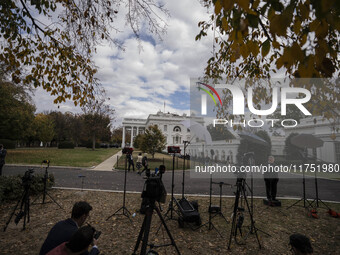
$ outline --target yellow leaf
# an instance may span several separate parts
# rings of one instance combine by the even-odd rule
[[[220,0],[217,0],[215,4],[215,13],[216,15],[219,14],[222,8],[222,6]]]
[[[269,53],[270,47],[270,42],[268,38],[262,45],[261,54],[262,52],[262,57],[264,57]]]
[[[249,51],[246,44],[242,44],[240,47],[240,52],[243,58],[246,59],[248,57],[249,53]]]
[[[320,25],[320,21],[316,19],[317,20],[315,20],[309,24],[310,31],[316,31],[319,25]]]
[[[280,45],[277,41],[273,41],[272,44],[273,47],[277,49],[280,49]]]
[[[299,33],[301,29],[301,21],[297,19],[296,20],[293,26],[293,30],[296,34],[300,34]]]
[[[227,11],[231,10],[234,4],[234,0],[220,0],[222,1],[222,5],[225,11]]]
[[[238,3],[240,7],[244,9],[245,10],[249,10],[249,0],[237,0]]]
[[[229,29],[227,20],[224,16],[222,19],[222,27],[225,31],[229,31],[227,30]]]
[[[294,42],[291,48],[290,55],[291,55],[291,59],[294,60],[302,61],[304,57],[304,55],[299,45],[295,42]]]
[[[300,3],[299,6],[300,13],[301,17],[301,20],[304,21],[304,20],[309,18],[309,7],[306,2],[305,4]]]

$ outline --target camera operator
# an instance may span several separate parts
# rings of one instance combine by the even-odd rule
[[[5,164],[5,159],[7,152],[6,148],[5,150],[3,144],[0,144],[0,176],[2,176],[2,171],[3,167]]]
[[[68,242],[64,242],[46,254],[49,255],[74,255],[83,254],[83,253],[88,251],[88,249],[91,243],[96,243],[97,241],[94,237],[95,230],[93,227],[89,226],[86,226],[79,228],[72,236]]]
[[[71,218],[61,221],[54,225],[48,234],[48,235],[42,246],[39,254],[44,255],[56,247],[60,245],[65,242],[69,241],[71,237],[85,222],[88,217],[90,212],[92,208],[86,201],[81,201],[74,204],[71,215]],[[94,245],[91,250],[90,253],[86,252],[84,254],[96,255],[99,254],[98,246]]]

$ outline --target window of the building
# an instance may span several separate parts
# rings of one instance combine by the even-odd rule
[[[340,163],[340,142],[335,142],[335,147],[336,161],[338,163]]]
[[[181,128],[179,126],[175,126],[173,130],[175,132],[181,132]]]
[[[164,132],[167,132],[167,125],[164,125]]]
[[[181,144],[181,137],[179,136],[174,136],[173,139],[173,144]]]

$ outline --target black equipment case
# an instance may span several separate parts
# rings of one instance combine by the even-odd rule
[[[191,202],[189,201],[185,198],[178,200],[174,198],[175,201],[179,212],[179,216],[178,221],[180,227],[184,227],[184,222],[190,223],[194,223],[198,226],[202,225],[201,224],[201,219],[200,215],[198,211],[198,206],[197,202]]]

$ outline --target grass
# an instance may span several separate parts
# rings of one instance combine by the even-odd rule
[[[118,152],[120,149],[116,148],[100,149],[96,149],[94,150],[86,148],[65,149],[49,148],[26,148],[24,149],[19,148],[15,149],[7,149],[6,164],[39,165],[44,160],[50,160],[50,166],[61,166],[84,167],[91,167],[97,165],[111,156]]]
[[[162,164],[164,164],[167,170],[172,170],[173,168],[173,156],[168,154],[159,153],[155,153],[155,155],[153,159],[151,154],[147,155],[148,159],[149,167],[152,171],[153,170],[157,167],[157,168]],[[176,157],[175,158],[175,170],[183,170],[183,166],[184,160],[180,158]],[[125,165],[125,155],[124,155],[119,159],[118,164],[119,165],[115,167],[118,169],[124,169]],[[136,162],[138,154],[142,151],[134,151],[133,154],[133,158],[136,169]],[[190,169],[190,160],[186,160],[186,169]]]
[[[309,237],[314,249],[314,254],[338,254],[340,247],[338,236],[339,232],[339,218],[332,218],[327,214],[325,209],[318,209],[319,220],[308,217],[305,209],[296,206],[286,211],[287,206],[291,205],[294,201],[282,200],[282,208],[265,207],[260,199],[254,199],[254,216],[257,228],[270,234],[271,236],[258,232],[262,247],[261,251],[258,246],[255,235],[249,235],[244,245],[237,245],[233,239],[231,249],[227,249],[230,233],[231,224],[226,222],[219,216],[214,217],[212,221],[217,230],[222,234],[221,238],[215,229],[208,230],[207,225],[193,232],[189,227],[179,228],[176,220],[167,220],[166,223],[182,255],[191,255],[250,254],[264,254],[268,255],[279,254],[290,254],[289,237],[292,233],[300,233]],[[144,216],[137,213],[135,217],[131,217],[132,223],[124,216],[115,216],[106,221],[106,219],[122,206],[122,193],[116,193],[88,191],[52,190],[51,194],[64,209],[60,209],[53,203],[31,206],[30,211],[31,220],[25,231],[21,231],[23,218],[16,226],[13,218],[6,232],[0,231],[0,238],[1,254],[25,254],[29,255],[38,254],[39,250],[49,231],[55,223],[69,217],[72,206],[76,201],[85,200],[89,202],[93,208],[87,222],[102,232],[98,244],[101,254],[117,254],[121,255],[132,254]],[[149,238],[149,243],[158,244],[170,243],[166,233],[163,228],[156,234],[161,222],[155,213],[152,220]],[[199,209],[203,224],[207,222],[209,217],[207,210],[209,203],[209,197],[187,197],[191,200],[197,200],[199,204]],[[132,214],[140,208],[141,200],[140,194],[126,194],[126,206]],[[1,203],[0,208],[0,226],[4,226],[12,211],[15,201],[11,203]],[[223,198],[223,204],[222,211],[227,219],[230,220],[234,201],[232,198]],[[154,249],[161,254],[171,255],[176,253],[172,246]],[[249,223],[249,214],[245,211],[242,231],[247,235]],[[333,210],[340,211],[340,204],[328,204]],[[166,212],[168,203],[162,204],[163,210],[162,215]],[[213,204],[218,204],[219,198],[213,198]],[[173,217],[177,218],[176,212]]]

